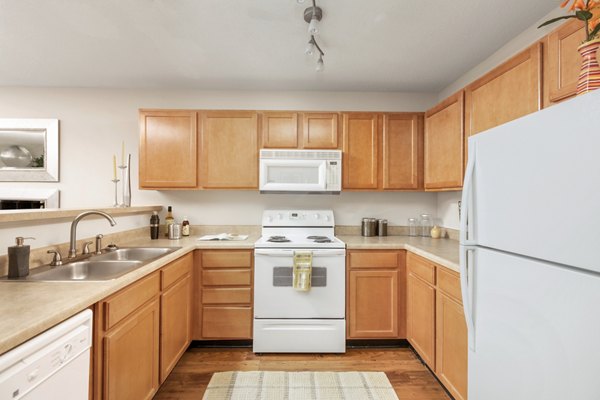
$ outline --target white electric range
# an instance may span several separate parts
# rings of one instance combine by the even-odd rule
[[[262,225],[262,236],[255,244],[254,283],[254,318],[253,351],[261,353],[270,352],[293,353],[345,353],[345,292],[346,284],[345,261],[345,243],[334,237],[334,216],[332,210],[267,210],[263,212]],[[293,289],[293,259],[295,251],[312,252],[312,266],[311,289],[305,292]]]

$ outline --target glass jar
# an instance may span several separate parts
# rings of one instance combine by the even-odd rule
[[[430,215],[428,214],[421,214],[420,218],[421,234],[422,237],[430,237],[430,232],[432,228],[432,219]]]
[[[409,218],[408,221],[408,226],[409,236],[413,236],[414,237],[418,236],[417,229],[417,219],[415,218]]]

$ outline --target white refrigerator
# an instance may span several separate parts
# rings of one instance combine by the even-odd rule
[[[460,267],[463,302],[469,337],[468,400],[600,400],[600,89],[484,132],[469,139],[469,160],[465,175],[462,202]]]

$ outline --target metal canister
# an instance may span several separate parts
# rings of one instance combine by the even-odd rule
[[[174,240],[176,240],[181,238],[181,225],[177,223],[173,223],[168,225],[168,238]]]
[[[377,232],[378,230],[378,236],[386,236],[389,234],[387,233],[388,227],[388,221],[385,219],[379,219],[378,222],[378,227]]]
[[[373,218],[363,218],[362,221],[361,228],[361,232],[362,236],[376,236],[377,234],[377,219]]]

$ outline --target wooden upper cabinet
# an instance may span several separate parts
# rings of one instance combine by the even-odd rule
[[[537,43],[520,53],[471,84],[465,88],[465,129],[466,137],[473,135],[539,110],[541,106],[541,44]]]
[[[574,19],[562,25],[547,36],[545,40],[544,63],[544,107],[548,106],[576,95],[576,88],[580,70],[581,62],[581,57],[577,48],[585,39],[585,29],[582,21]]]
[[[343,113],[343,189],[378,189],[379,132],[378,113]]]
[[[257,113],[252,111],[202,111],[200,115],[201,158],[200,169],[200,186],[209,189],[258,189],[258,123]]]
[[[139,174],[140,188],[160,189],[165,188],[197,188],[197,113],[193,111],[155,110],[140,110],[139,116],[140,132]]]
[[[395,114],[383,114],[383,158],[382,162],[383,170],[383,189],[403,189],[407,190],[423,188],[423,118],[422,114],[393,113]]]
[[[298,113],[292,112],[261,112],[262,126],[262,148],[288,148],[293,149],[298,148]]]
[[[425,117],[425,138],[424,153],[425,173],[424,186],[426,190],[457,190],[462,188],[464,158],[463,160],[464,132],[464,92],[460,91],[426,112]]]
[[[306,149],[338,149],[338,113],[302,113],[302,147]]]

